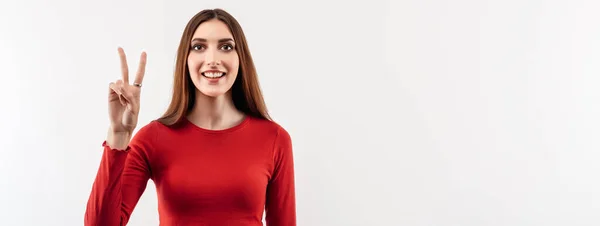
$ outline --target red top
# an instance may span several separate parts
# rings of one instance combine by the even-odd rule
[[[103,145],[104,149],[98,172],[90,194],[85,215],[85,225],[113,226],[126,225],[139,199],[146,187],[148,179],[153,179],[157,192],[160,226],[181,225],[209,225],[262,226],[263,210],[267,226],[296,226],[294,170],[292,147],[290,136],[283,128],[274,122],[248,116],[242,123],[231,128],[223,130],[208,130],[197,126],[186,120],[176,126],[168,127],[157,121],[153,121],[139,130],[134,136],[125,151],[110,148],[105,141]]]

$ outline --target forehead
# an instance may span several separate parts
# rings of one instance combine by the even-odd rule
[[[213,20],[206,21],[199,25],[196,29],[194,33],[193,38],[203,38],[209,40],[218,40],[224,38],[229,38],[233,39],[233,36],[230,31],[227,25],[223,22],[217,19],[211,19]]]

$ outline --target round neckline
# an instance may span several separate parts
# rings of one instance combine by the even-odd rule
[[[249,115],[245,115],[242,121],[239,123],[231,127],[223,129],[216,129],[214,130],[201,127],[191,122],[187,117],[183,117],[184,121],[187,125],[188,126],[197,131],[204,132],[202,133],[220,134],[232,132],[240,129],[244,127],[248,124],[250,120],[250,116]]]

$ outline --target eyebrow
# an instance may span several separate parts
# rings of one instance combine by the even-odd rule
[[[229,41],[234,42],[234,40],[230,38],[223,38],[218,40],[219,43],[223,42],[227,42]],[[192,39],[192,42],[197,41],[203,42],[207,42],[207,40],[203,38],[196,38]]]

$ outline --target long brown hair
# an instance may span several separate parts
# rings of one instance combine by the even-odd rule
[[[173,90],[171,102],[165,113],[157,120],[163,124],[167,125],[171,125],[176,123],[183,119],[190,110],[194,107],[196,88],[191,80],[187,63],[187,59],[190,49],[190,42],[197,27],[204,22],[213,19],[218,19],[226,24],[231,32],[236,43],[235,48],[238,54],[240,64],[237,77],[231,89],[233,102],[236,108],[247,115],[264,119],[271,120],[266,107],[259,84],[255,67],[247,43],[245,36],[241,27],[235,18],[226,11],[218,9],[206,9],[201,11],[190,19],[183,32],[178,49],[174,77]]]

